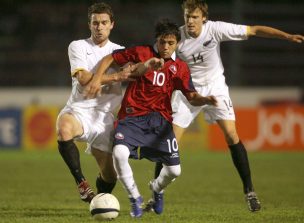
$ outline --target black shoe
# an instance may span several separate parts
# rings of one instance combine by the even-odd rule
[[[261,209],[261,205],[259,200],[255,192],[250,192],[245,195],[245,200],[247,203],[249,210],[249,211],[254,212],[259,211]]]

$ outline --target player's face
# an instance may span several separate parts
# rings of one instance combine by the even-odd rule
[[[187,9],[184,10],[184,19],[186,27],[187,33],[191,36],[195,38],[199,36],[202,30],[202,24],[205,22],[206,18],[203,14],[201,10],[198,8],[194,9],[196,10],[190,11]]]
[[[112,29],[114,25],[114,22],[111,22],[109,15],[107,14],[101,13],[103,14],[97,14],[93,13],[91,17],[91,20],[89,24],[89,28],[91,32],[91,36],[95,44],[102,46],[107,42],[109,36]]]
[[[164,36],[161,36],[157,38],[157,42],[156,43],[158,51],[158,52],[163,59],[167,59],[171,58],[172,54],[173,54],[177,47],[177,40],[175,36],[176,35],[168,35]]]

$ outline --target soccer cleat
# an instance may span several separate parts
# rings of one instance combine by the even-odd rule
[[[157,214],[161,214],[163,211],[163,193],[158,193],[153,191],[153,198],[154,202],[152,206],[155,213]]]
[[[85,201],[83,202],[88,202],[90,203],[93,198],[95,195],[95,194],[91,188],[90,187],[87,181],[82,181],[82,182],[78,184],[78,188],[81,200]]]
[[[143,210],[144,212],[148,212],[153,211],[153,207],[154,201],[151,197],[151,199],[149,199],[144,209]]]
[[[131,203],[131,209],[130,213],[131,217],[138,218],[142,216],[143,214],[143,208],[142,210],[143,203],[143,199],[140,195],[139,197],[135,199],[136,198],[129,198],[129,199]]]
[[[255,192],[250,192],[245,195],[245,199],[248,205],[248,207],[251,212],[255,212],[260,210],[261,209],[261,205]]]
[[[164,194],[162,193],[158,193],[153,190],[153,184],[152,180],[149,184],[150,188],[152,191],[152,199],[149,200],[145,208],[144,207],[144,211],[148,212],[152,210],[157,214],[161,214],[163,211],[163,198]]]

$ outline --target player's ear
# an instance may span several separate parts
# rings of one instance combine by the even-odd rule
[[[206,23],[207,19],[206,15],[205,17],[204,15],[202,19],[203,19],[203,24]]]
[[[111,28],[112,30],[115,24],[115,22],[113,20],[111,23]]]

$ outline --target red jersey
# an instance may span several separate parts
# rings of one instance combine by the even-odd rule
[[[163,68],[159,71],[149,70],[142,76],[136,78],[136,81],[129,82],[118,115],[118,119],[122,119],[128,116],[138,116],[145,115],[151,112],[158,112],[169,121],[172,122],[172,115],[171,98],[174,90],[181,90],[185,96],[186,93],[196,91],[193,85],[189,69],[186,63],[178,58],[174,60],[171,58],[166,60]],[[159,53],[155,52],[152,46],[138,46],[130,48],[119,50],[112,53],[115,62],[121,66],[129,62],[137,63],[140,62],[144,62],[153,57],[159,57]]]

